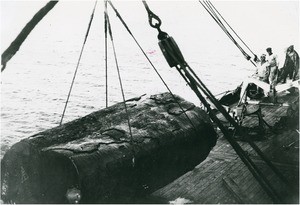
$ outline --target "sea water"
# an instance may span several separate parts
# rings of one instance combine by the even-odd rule
[[[54,8],[36,27],[26,40],[16,55],[9,61],[1,79],[1,158],[12,145],[24,138],[59,125],[63,110],[78,61],[92,10],[94,5],[94,1],[61,1]],[[161,29],[166,32],[175,39],[189,65],[197,74],[211,91],[215,94],[234,89],[241,83],[244,78],[252,74],[255,69],[251,63],[247,61],[235,46],[210,17],[197,1],[149,1],[149,6],[162,20]],[[284,58],[284,49],[294,43],[296,50],[299,43],[299,6],[297,2],[244,2],[234,2],[216,2],[216,7],[221,8],[224,14],[245,40],[259,55],[267,46],[271,46],[278,55],[282,65]],[[98,2],[91,28],[83,53],[63,121],[65,123],[86,115],[97,110],[105,108],[106,97],[105,58],[103,11],[103,2]],[[149,95],[168,91],[152,67],[131,37],[109,7],[110,18],[119,68],[126,99],[139,96],[145,94]],[[198,98],[186,84],[175,68],[170,68],[159,49],[157,37],[158,31],[149,26],[147,14],[145,9],[140,1],[127,1],[122,3],[116,1],[116,7],[123,17],[131,31],[153,64],[173,93],[181,96],[187,100],[200,105]],[[1,8],[2,13],[1,46],[2,52],[6,49],[36,11],[43,6],[45,2],[1,1]],[[111,43],[108,36],[108,105],[123,101]]]

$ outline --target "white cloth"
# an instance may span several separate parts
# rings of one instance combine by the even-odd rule
[[[270,88],[270,84],[264,82],[254,78],[250,77],[248,77],[248,78],[244,80],[242,86],[240,95],[240,99],[238,105],[239,105],[243,102],[245,102],[247,96],[246,95],[246,90],[249,84],[252,83],[263,89],[265,96],[269,92]],[[300,80],[290,81],[289,79],[288,82],[283,84],[280,84],[276,86],[276,92],[282,92],[289,89],[293,87],[298,88],[299,88],[299,86]]]
[[[257,67],[255,76],[259,78],[261,80],[266,82],[268,78],[269,73],[268,68],[269,64],[268,62],[264,62],[263,65],[261,62],[257,62]]]
[[[259,87],[263,89],[265,95],[269,92],[270,88],[270,84],[267,83],[257,79],[250,77],[248,77],[248,78],[244,80],[242,86],[240,96],[240,100],[238,104],[239,106],[242,102],[243,100],[244,102],[247,96],[246,95],[246,90],[249,84],[252,83],[253,83]]]
[[[276,67],[274,66],[278,67],[279,66],[279,62],[277,56],[278,55],[272,54],[270,55],[268,55],[266,59],[269,64],[270,67]]]

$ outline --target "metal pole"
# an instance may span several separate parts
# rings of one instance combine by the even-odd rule
[[[191,88],[195,93],[203,104],[207,109],[210,117],[217,125],[221,130],[228,141],[236,152],[243,162],[248,168],[250,172],[251,172],[258,182],[268,194],[274,201],[275,203],[279,203],[282,201],[279,197],[279,196],[269,183],[268,181],[255,165],[249,157],[242,149],[240,146],[232,137],[228,132],[228,131],[223,125],[221,122],[212,111],[209,104],[205,99],[197,88],[197,84],[194,78],[185,70],[184,69],[186,78],[185,79]],[[183,75],[180,70],[180,68],[177,68],[181,75]],[[188,78],[189,82],[187,80]]]

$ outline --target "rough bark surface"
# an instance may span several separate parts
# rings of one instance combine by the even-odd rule
[[[180,104],[186,114],[182,110],[172,96],[168,93],[161,93],[148,98],[144,96],[132,99],[126,102],[128,109],[132,131],[132,137],[130,136],[127,118],[123,103],[119,103],[49,130],[37,134],[22,140],[11,147],[1,162],[2,168],[1,177],[2,199],[7,202],[26,203],[68,203],[78,199],[79,203],[133,203],[135,198],[144,196],[165,185],[196,166],[205,159],[216,142],[216,134],[206,112],[176,95],[176,99]]]

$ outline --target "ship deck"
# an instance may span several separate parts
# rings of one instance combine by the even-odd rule
[[[264,190],[232,148],[221,132],[218,132],[219,138],[216,145],[212,150],[207,159],[193,169],[169,184],[152,193],[151,196],[170,203],[198,203],[196,204],[211,203],[215,204],[222,203],[248,203],[269,204],[274,202]],[[298,131],[299,127],[297,123],[296,128],[280,128],[278,122],[280,118],[288,115],[288,108],[299,99],[299,93],[291,94],[288,92],[278,93],[278,104],[264,104],[260,105],[264,120],[274,129],[267,128],[263,139],[253,139],[253,141],[281,172],[287,179],[290,183],[290,187],[296,190],[295,194],[291,194],[287,189],[286,185],[279,179],[269,167],[245,141],[238,140],[238,142],[257,166],[265,175],[282,200],[282,203],[299,203],[299,135]],[[257,116],[246,116],[243,122],[243,126],[248,127],[253,127],[259,124]]]

